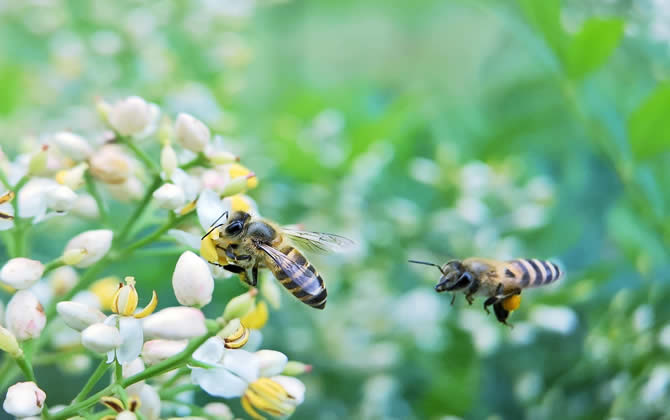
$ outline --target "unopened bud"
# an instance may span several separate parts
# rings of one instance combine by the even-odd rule
[[[81,338],[82,342],[82,345],[88,349],[97,353],[106,353],[117,348],[121,345],[121,336],[118,329],[110,325],[106,325],[101,323],[96,323],[83,330]]]
[[[87,253],[79,263],[74,266],[81,268],[89,267],[104,257],[110,249],[113,237],[113,232],[110,230],[101,229],[103,230],[93,230],[84,232],[76,236],[69,241],[65,248],[64,253],[75,249],[79,250],[84,249]]]
[[[180,257],[177,262],[172,278],[172,283],[175,295],[178,301],[181,305],[202,307],[211,301],[214,288],[214,281],[208,265],[204,260],[191,251],[186,251]]]
[[[16,337],[20,341],[39,337],[46,323],[46,317],[42,306],[34,294],[27,290],[21,290],[14,294],[7,307],[6,318],[7,327]]]
[[[16,358],[22,355],[23,353],[14,334],[10,331],[1,326],[0,327],[0,350],[8,353],[12,357]]]
[[[93,153],[93,149],[89,143],[82,137],[70,132],[60,132],[52,135],[52,140],[56,147],[66,156],[76,161],[82,161],[87,159]]]
[[[122,374],[123,378],[127,378],[139,373],[145,370],[145,365],[141,357],[137,357],[132,361],[128,363],[124,363],[122,366]],[[145,381],[139,381],[127,387],[126,390],[130,395],[138,396],[145,384]]]
[[[130,159],[118,145],[107,144],[101,147],[89,160],[90,170],[95,177],[103,182],[110,184],[122,184],[127,180],[131,173],[131,169],[132,165]]]
[[[175,126],[176,138],[177,142],[183,147],[196,153],[204,151],[205,148],[209,142],[211,136],[209,128],[199,120],[188,114],[180,113],[177,118]]]
[[[221,196],[225,196],[226,197],[245,192],[248,188],[248,183],[251,178],[255,178],[255,173],[250,173],[245,176],[234,178],[227,182],[220,192]]]
[[[280,374],[284,369],[288,361],[287,356],[278,351],[270,350],[261,350],[254,352],[259,362],[259,375],[265,377],[274,376]]]
[[[179,353],[185,349],[188,343],[188,340],[169,340],[160,339],[156,340],[152,340],[148,341],[144,344],[141,356],[144,361],[148,365],[153,365],[171,357]]]
[[[231,299],[226,306],[223,313],[223,320],[227,322],[235,318],[242,318],[254,308],[255,297],[257,293],[257,289],[253,288],[247,292]]]
[[[61,185],[47,191],[47,199],[48,207],[56,211],[61,212],[67,211],[71,209],[75,202],[77,195],[68,187],[64,185]]]
[[[38,175],[44,172],[47,167],[48,155],[47,153],[48,149],[48,145],[43,145],[38,152],[32,155],[29,161],[28,168],[28,174],[33,175]]]
[[[179,340],[192,338],[200,336],[207,332],[207,328],[205,324],[205,318],[202,312],[198,309],[187,307],[171,307],[162,310],[146,318],[143,323],[144,331],[147,336],[155,338],[175,340]]]
[[[64,301],[57,304],[57,312],[68,326],[78,331],[82,331],[92,325],[98,323],[102,323],[106,317],[102,312],[88,305],[81,303],[69,301]]]
[[[70,169],[62,170],[57,173],[55,178],[57,182],[68,187],[73,190],[75,190],[83,186],[85,182],[85,174],[88,167],[88,163],[80,163],[80,164]]]
[[[88,254],[87,250],[84,248],[76,248],[70,249],[65,251],[62,258],[63,261],[67,266],[80,264],[82,261]]]
[[[153,197],[159,207],[170,210],[174,210],[184,205],[186,200],[184,192],[182,188],[172,183],[166,183],[153,192]]]
[[[8,388],[3,407],[6,412],[18,418],[22,418],[39,415],[45,402],[46,396],[45,392],[39,388],[34,382],[19,382]]]
[[[144,99],[136,96],[131,96],[115,103],[109,111],[108,120],[111,127],[120,134],[126,136],[138,134],[145,130],[151,124],[154,117],[151,107]]]
[[[96,202],[94,198],[87,194],[79,194],[71,210],[71,214],[87,219],[93,220],[98,219],[100,215],[98,207]]]
[[[30,287],[36,283],[41,278],[45,268],[41,262],[21,257],[11,259],[4,265],[0,271],[0,281],[16,289],[25,289]]]
[[[297,376],[302,374],[312,372],[312,365],[305,364],[297,361],[288,361],[284,369],[281,373],[282,375],[293,376]]]
[[[207,157],[213,165],[223,165],[239,161],[240,159],[239,157],[229,152],[225,151],[217,151],[207,155]]]
[[[79,280],[79,276],[75,269],[69,266],[65,266],[54,269],[49,276],[49,284],[55,296],[61,296],[67,294],[76,285]],[[65,255],[62,260],[67,264],[67,258]]]
[[[167,144],[161,149],[160,161],[162,170],[163,170],[168,178],[170,178],[178,165],[177,156],[174,150],[171,145]]]

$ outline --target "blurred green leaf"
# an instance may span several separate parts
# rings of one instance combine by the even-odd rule
[[[532,0],[517,0],[520,6],[529,21],[543,36],[546,41],[552,49],[559,57],[563,57],[566,41],[566,35],[561,26],[560,19],[560,0],[546,0],[542,1]]]
[[[638,159],[647,159],[656,155],[666,150],[670,147],[670,121],[667,116],[668,111],[670,108],[670,84],[666,83],[657,87],[631,115],[629,119],[629,136],[634,156]]]
[[[651,227],[649,227],[643,219],[638,216],[623,203],[621,203],[610,210],[607,217],[608,232],[615,242],[631,260],[635,264],[639,265],[641,262],[645,264],[650,263],[654,266],[662,264],[666,261],[667,256],[663,245]]]
[[[575,35],[570,42],[565,61],[566,70],[572,79],[581,79],[598,68],[608,59],[619,44],[623,35],[624,27],[624,22],[619,19],[600,19],[594,18],[585,22],[580,32]]]

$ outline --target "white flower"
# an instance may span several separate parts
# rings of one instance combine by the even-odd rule
[[[96,323],[83,330],[81,337],[82,345],[92,351],[99,353],[106,353],[115,349],[121,345],[121,336],[118,329],[111,325],[107,325],[102,323]]]
[[[112,196],[119,201],[126,202],[135,201],[141,199],[144,195],[145,187],[138,177],[134,176],[130,176],[123,183],[117,184],[108,184],[107,188]]]
[[[44,270],[44,265],[38,261],[20,257],[11,259],[4,265],[0,271],[0,281],[17,289],[25,289],[30,287],[36,283],[41,277]]]
[[[186,201],[184,191],[177,185],[170,183],[166,183],[159,188],[153,193],[153,197],[159,207],[170,210],[174,210],[184,205]]]
[[[264,377],[261,373],[262,358],[274,361],[265,367],[273,366],[267,370],[271,372],[283,370],[286,362],[274,355],[264,354],[260,356],[243,350],[226,350],[223,341],[217,337],[213,337],[206,342],[193,354],[193,358],[202,363],[209,364],[212,368],[191,367],[191,381],[198,385],[206,392],[211,395],[225,398],[232,398],[241,397],[242,406],[249,415],[255,418],[261,417],[256,410],[264,411],[272,406],[273,415],[279,417],[289,416],[304,399],[305,388],[303,383],[295,378],[283,376]]]
[[[26,290],[21,290],[14,294],[7,306],[6,317],[6,323],[7,327],[17,338],[20,341],[39,337],[46,323],[46,317],[42,306],[34,294]]]
[[[130,362],[122,364],[122,374],[123,378],[128,378],[145,370],[145,365],[142,358],[138,357]],[[145,384],[145,381],[139,381],[127,387],[126,389],[129,394],[139,396],[140,393]]]
[[[117,102],[109,109],[108,120],[111,127],[119,133],[124,136],[143,134],[154,124],[157,119],[159,111],[157,106],[148,103],[142,98],[135,96],[131,96]]]
[[[179,353],[185,349],[188,343],[188,340],[151,340],[144,343],[143,349],[141,355],[142,358],[146,364],[151,365],[158,363]]]
[[[91,196],[87,194],[78,194],[78,195],[71,209],[71,214],[87,219],[95,220],[99,218],[99,210],[96,203],[95,199]]]
[[[93,154],[89,161],[90,169],[91,174],[105,183],[110,184],[123,184],[129,177],[132,171],[133,163],[130,158],[119,145],[110,144],[106,144]]]
[[[57,182],[51,179],[43,178],[33,178],[25,184],[18,194],[18,209],[19,217],[24,218],[35,218],[34,223],[37,223],[45,218],[49,202],[48,199],[48,192],[60,186]]]
[[[279,351],[269,350],[260,350],[255,352],[257,358],[259,363],[259,375],[268,377],[278,375],[283,371],[288,361],[288,357]]]
[[[61,185],[49,190],[47,193],[47,203],[48,207],[58,212],[64,212],[70,210],[73,206],[77,197],[77,196],[68,186]]]
[[[93,153],[93,149],[89,143],[82,137],[70,132],[60,132],[52,135],[52,140],[56,147],[66,156],[76,161],[80,161],[85,160]]]
[[[174,149],[168,144],[163,147],[161,151],[160,159],[161,167],[167,177],[171,178],[173,173],[178,166],[178,162],[176,153]]]
[[[177,118],[175,128],[177,142],[185,148],[197,153],[204,151],[210,140],[211,135],[208,127],[199,120],[188,114],[180,113]]]
[[[78,189],[84,185],[85,181],[85,175],[86,171],[89,167],[87,163],[80,163],[80,164],[70,169],[62,170],[57,173],[55,178],[58,183],[68,187],[73,190]]]
[[[141,389],[138,395],[141,402],[139,409],[139,412],[144,415],[147,420],[159,420],[161,409],[161,402],[159,394],[153,386],[146,384]]]
[[[182,254],[177,262],[172,278],[172,283],[175,295],[179,303],[186,306],[197,306],[201,307],[207,304],[211,301],[214,288],[214,281],[208,265],[205,261],[191,251],[187,251]]]
[[[188,339],[200,336],[207,332],[204,314],[198,309],[187,307],[170,307],[162,310],[146,318],[143,324],[145,334],[150,337],[157,338],[175,340]]]
[[[8,388],[6,397],[2,408],[8,413],[19,418],[23,418],[31,416],[36,416],[40,414],[46,398],[45,392],[39,388],[34,382],[19,382]]]
[[[234,416],[230,408],[226,404],[219,402],[212,402],[214,403],[209,403],[203,408],[206,413],[218,419],[223,420],[233,420]]]
[[[94,324],[101,323],[106,319],[105,315],[97,309],[83,303],[68,301],[64,301],[57,304],[57,312],[63,319],[68,326],[80,332]]]
[[[87,254],[75,267],[82,268],[89,267],[104,257],[111,247],[113,236],[113,232],[110,230],[91,230],[82,233],[76,236],[69,241],[65,248],[65,251],[76,249],[85,249]]]

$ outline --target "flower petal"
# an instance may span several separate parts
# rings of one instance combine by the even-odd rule
[[[214,365],[219,363],[224,356],[225,348],[223,340],[217,336],[210,338],[204,343],[193,353],[192,357],[196,360],[205,363],[213,364]]]
[[[243,380],[224,368],[207,369],[201,368],[192,368],[191,377],[192,382],[200,386],[206,392],[211,395],[226,398],[234,398],[242,396],[246,389],[248,384]]]
[[[129,363],[138,357],[141,352],[143,344],[143,333],[141,321],[132,317],[120,317],[119,322],[119,329],[122,340],[121,346],[117,350],[117,360],[121,363]]]
[[[256,355],[245,350],[226,350],[223,359],[223,367],[227,369],[248,383],[255,381],[259,377],[260,365]]]
[[[303,382],[296,378],[287,376],[280,376],[273,376],[271,379],[281,385],[286,391],[286,392],[296,400],[296,404],[301,404],[304,400],[305,390],[305,386]]]
[[[167,231],[168,235],[176,239],[179,244],[185,245],[195,250],[201,249],[200,248],[201,237],[197,235],[180,230],[176,229],[172,229]]]
[[[202,227],[207,231],[208,231],[211,225],[226,211],[230,211],[230,206],[225,204],[230,202],[228,201],[225,202],[220,199],[219,195],[210,189],[206,189],[199,196],[196,209],[199,221]]]

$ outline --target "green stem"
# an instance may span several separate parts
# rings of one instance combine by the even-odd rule
[[[178,370],[171,378],[161,385],[161,391],[167,390],[168,389],[173,386],[178,382],[180,378],[189,373],[190,369],[183,367]]]
[[[75,404],[81,402],[91,391],[94,387],[109,369],[110,365],[106,363],[106,359],[103,359],[82,389],[73,400],[72,403]]]
[[[57,268],[64,266],[65,264],[61,257],[58,258],[53,260],[45,264],[43,273],[42,274],[43,278],[45,276],[52,271]]]
[[[141,372],[128,378],[123,379],[119,384],[113,384],[84,400],[75,404],[72,404],[67,408],[51,416],[53,420],[64,420],[77,414],[79,411],[84,410],[98,402],[101,397],[112,394],[117,386],[121,385],[124,389],[133,384],[152,377],[159,375],[176,368],[189,360],[194,351],[204,343],[208,339],[216,334],[218,328],[212,328],[204,335],[192,340],[182,352],[148,368]]]
[[[160,176],[160,167],[141,149],[137,146],[133,140],[123,136],[117,135],[117,139],[131,150],[139,160],[141,160],[148,169],[155,175]]]
[[[25,376],[28,380],[36,383],[36,380],[32,366],[29,360],[23,355],[15,359],[17,364]]]
[[[181,169],[186,170],[199,166],[208,166],[209,162],[205,155],[203,153],[199,153],[195,158],[188,162],[180,166]]]
[[[25,221],[20,218],[18,202],[19,193],[22,188],[28,181],[29,177],[25,174],[14,187],[13,190],[16,196],[14,200],[12,200],[12,205],[14,212],[14,229],[12,230],[14,239],[14,257],[22,256],[26,256],[26,247],[25,234],[28,226],[25,225]]]
[[[104,225],[108,225],[109,223],[108,213],[106,204],[101,196],[96,183],[93,177],[90,172],[86,172],[85,176],[86,186],[89,193],[94,199],[96,203],[101,220]]]
[[[138,206],[133,213],[126,223],[117,237],[116,236],[115,242],[120,244],[124,241],[134,224],[139,220],[141,216],[144,212],[149,204],[152,198],[153,192],[161,185],[162,181],[160,176],[156,176],[152,183],[146,191],[144,196]]]
[[[184,384],[160,392],[159,394],[161,400],[170,399],[174,399],[178,395],[184,392],[192,391],[197,390],[200,386],[193,384]]]
[[[117,384],[121,382],[123,378],[122,367],[121,363],[117,362],[119,361],[117,359],[115,362],[115,383],[117,383]]]
[[[163,234],[174,227],[178,225],[189,217],[190,217],[193,212],[191,212],[186,214],[182,215],[167,223],[153,232],[149,235],[137,241],[130,245],[122,251],[121,251],[116,259],[119,259],[125,257],[134,251],[147,245],[155,241],[160,238],[162,234]]]

